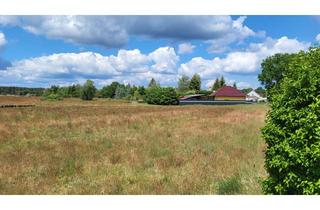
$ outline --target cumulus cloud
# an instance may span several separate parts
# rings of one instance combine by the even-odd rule
[[[173,48],[167,47],[163,47],[157,49],[148,55],[142,54],[138,49],[132,50],[119,50],[117,56],[104,56],[98,53],[91,52],[71,53],[63,53],[55,54],[17,61],[12,63],[12,65],[1,71],[0,81],[16,81],[38,83],[65,83],[80,82],[85,79],[93,79],[98,81],[107,80],[128,81],[136,84],[140,82],[144,82],[152,77],[158,78],[165,82],[171,80],[167,78],[160,79],[160,75],[168,74],[168,72],[172,73],[176,75],[177,68],[176,66],[179,58],[175,53]]]
[[[320,42],[320,34],[318,34],[315,38],[317,42]]]
[[[252,88],[252,84],[251,86],[248,82],[239,82],[236,84],[238,89],[251,88]]]
[[[189,43],[181,43],[183,44],[179,44],[178,49],[178,53],[181,54],[191,54],[196,47],[196,46]]]
[[[218,38],[207,41],[210,45],[207,49],[209,53],[220,53],[226,51],[231,43],[237,42],[241,42],[246,38],[252,36],[263,36],[263,32],[259,32],[257,33],[252,30],[243,24],[246,18],[246,16],[241,16],[230,24],[228,29],[224,35],[219,37]]]
[[[118,18],[111,16],[103,16],[99,17],[91,16],[0,16],[0,24],[5,25],[18,26],[31,33],[38,35],[44,35],[49,38],[56,39],[62,39],[68,42],[83,44],[91,44],[100,45],[108,47],[119,47],[125,44],[128,39],[127,31],[120,25]]]
[[[223,48],[227,45],[233,42],[242,40],[249,36],[256,35],[251,29],[244,25],[245,16],[234,20],[229,16],[134,16],[0,16],[0,24],[5,25],[18,26],[29,32],[39,35],[43,35],[49,38],[56,39],[61,39],[69,42],[83,44],[93,44],[108,47],[120,47],[126,44],[130,35],[140,36],[152,38],[163,38],[179,40],[201,40],[210,41],[212,51]]]
[[[175,85],[179,77],[184,74],[191,77],[195,73],[200,74],[204,84],[209,83],[213,79],[219,76],[227,74],[255,74],[259,72],[261,61],[266,57],[276,53],[291,53],[308,49],[311,44],[286,37],[282,37],[278,39],[267,38],[264,42],[258,43],[250,44],[246,50],[231,52],[222,57],[215,57],[211,59],[207,59],[200,57],[195,57],[187,62],[179,64],[179,58],[173,47],[161,47],[148,54],[141,53],[139,49],[129,50],[119,50],[117,55],[104,56],[98,53],[91,52],[71,53],[61,53],[15,61],[10,65],[3,65],[0,77],[0,83],[5,84],[9,81],[23,84],[35,84],[39,86],[46,86],[49,84],[65,84],[82,82],[86,79],[93,79],[98,85],[109,83],[112,81],[127,82],[132,84],[143,85],[147,84],[152,77],[163,85]]]
[[[0,34],[0,50],[7,42],[5,36],[1,31]]]
[[[252,44],[246,50],[242,51],[238,51],[227,54],[224,58],[218,57],[213,58],[212,60],[204,59],[200,57],[194,58],[185,64],[181,64],[179,71],[180,74],[184,74],[190,76],[195,73],[199,73],[202,78],[206,79],[210,79],[210,77],[225,73],[239,73],[243,74],[252,73],[256,73],[260,69],[260,65],[263,59],[267,57],[276,53],[292,53],[297,52],[301,50],[306,50],[310,47],[310,43],[304,42],[300,42],[295,39],[290,39],[284,36],[278,39],[267,38],[265,42]]]
[[[154,63],[151,67],[154,72],[162,73],[165,74],[165,73],[172,74],[176,73],[176,69],[179,58],[176,54],[174,49],[170,47],[161,47],[163,48],[159,48],[153,52],[149,54],[150,59],[152,59]]]

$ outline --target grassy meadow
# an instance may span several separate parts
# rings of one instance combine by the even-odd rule
[[[78,99],[67,99],[55,102],[43,101],[36,97],[18,97],[0,96],[0,104],[35,104],[35,107],[8,108],[0,108],[0,194],[261,194],[260,179],[267,175],[264,169],[264,142],[260,134],[260,129],[263,125],[267,109],[267,105],[204,106],[154,106],[120,101],[99,99],[91,101],[82,101]]]

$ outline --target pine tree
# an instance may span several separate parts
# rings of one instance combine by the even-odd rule
[[[220,87],[222,87],[226,85],[225,80],[223,76],[221,76],[220,83]]]
[[[150,88],[151,87],[158,87],[159,86],[154,78],[152,78],[149,83],[148,87]]]
[[[194,74],[190,82],[189,87],[190,90],[196,90],[194,91],[199,92],[201,87],[201,79],[199,74]]]
[[[219,89],[220,87],[220,82],[219,78],[216,78],[216,79],[212,87],[212,91],[215,91]]]
[[[233,84],[233,87],[237,89],[237,86],[235,81]]]

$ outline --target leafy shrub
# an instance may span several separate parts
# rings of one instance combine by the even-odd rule
[[[62,100],[63,98],[63,96],[59,90],[59,86],[51,86],[51,87],[46,89],[43,94],[42,96],[42,100],[46,100],[53,101]]]
[[[174,105],[178,104],[178,100],[177,95],[174,88],[170,87],[151,87],[153,88],[148,88],[146,91],[145,101],[149,104],[164,105]]]
[[[242,190],[242,186],[240,178],[238,175],[236,175],[231,177],[230,177],[218,183],[218,194],[223,195],[229,195],[240,194]]]
[[[94,85],[93,81],[89,80],[88,79],[84,85],[83,85],[81,89],[81,93],[80,96],[82,100],[92,100],[95,94],[96,90],[95,86]]]
[[[279,89],[272,96],[271,109],[268,114],[266,122],[266,126],[262,129],[263,136],[266,141],[267,145],[265,166],[269,176],[263,183],[263,189],[266,194],[320,194],[320,94],[320,49],[311,49],[307,52],[302,52],[295,54],[288,66],[288,71],[279,85]]]
[[[130,89],[132,88],[128,85],[125,85],[122,84],[118,85],[115,91],[115,93],[114,98],[117,99],[124,99],[129,100],[131,96],[130,93]]]
[[[210,95],[212,92],[213,91],[207,90],[200,90],[199,93],[200,94]]]
[[[54,101],[63,100],[63,97],[61,95],[53,93],[49,94],[45,94],[42,96],[42,100]]]

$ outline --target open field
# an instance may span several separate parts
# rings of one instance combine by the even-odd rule
[[[0,109],[0,194],[262,194],[259,180],[265,176],[263,151],[266,146],[260,136],[260,129],[263,125],[267,109],[267,105],[205,106],[154,106],[107,100],[96,100],[89,102],[72,99],[55,102],[45,102],[33,97],[0,97],[0,104],[36,104],[36,107],[6,108]]]

